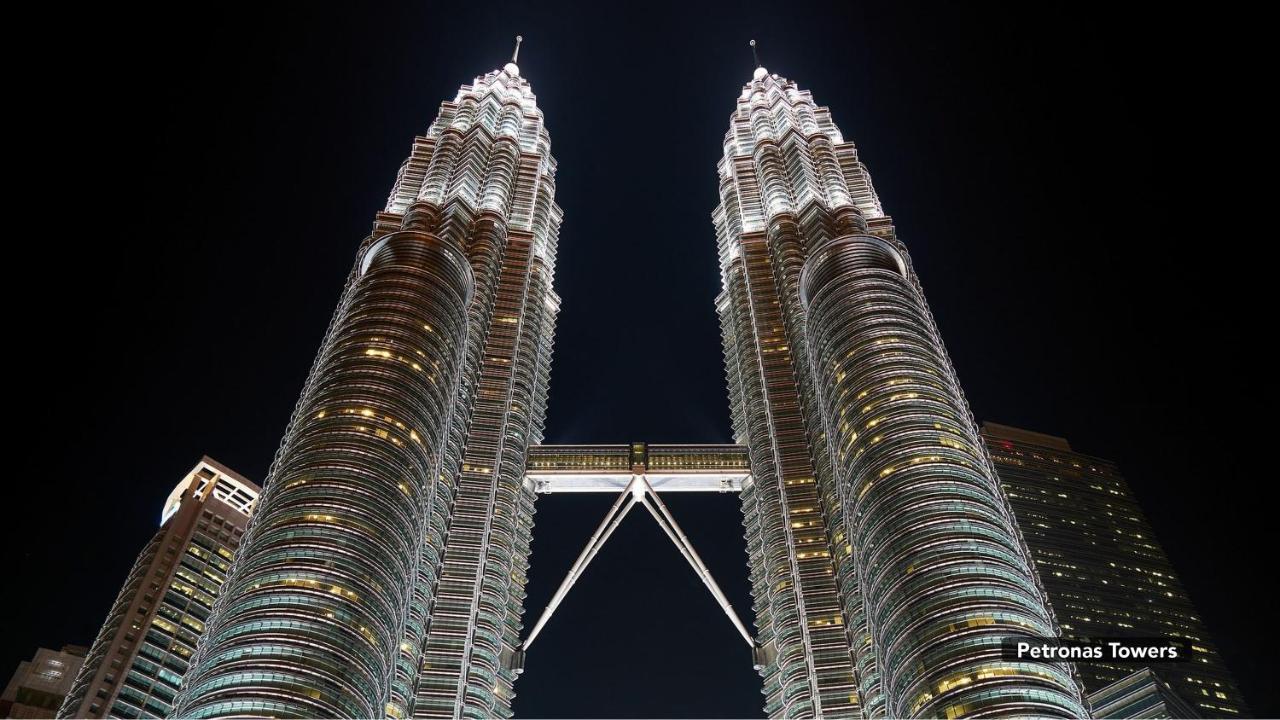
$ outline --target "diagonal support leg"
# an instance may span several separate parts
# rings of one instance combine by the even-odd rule
[[[636,478],[643,484],[645,492],[639,495],[639,502],[643,504],[689,563],[750,647],[755,647],[755,642],[723,593],[702,560],[656,492],[643,476]],[[649,498],[653,501],[651,505]]]
[[[664,503],[643,475],[635,475],[619,496],[569,571],[528,637],[521,646],[521,655],[529,648],[572,587],[635,504],[642,504],[689,563],[748,645],[755,648],[755,642],[705,565]]]
[[[520,647],[526,651],[532,644],[544,626],[573,585],[631,509],[635,503],[637,495],[633,489],[637,482],[634,477],[619,496],[590,540],[571,568],[569,572],[535,625],[529,636]]]

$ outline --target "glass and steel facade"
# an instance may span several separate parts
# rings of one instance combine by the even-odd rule
[[[535,493],[524,477],[527,446],[541,440],[554,323],[559,301],[552,288],[560,210],[554,203],[555,164],[536,99],[514,62],[464,85],[413,147],[354,265],[267,481],[263,496],[175,709],[184,718],[240,714],[341,717],[508,716],[515,674],[506,663],[518,641]]]
[[[1085,714],[1081,691],[1069,666],[1010,662],[1000,659],[1000,642],[1010,635],[1053,635],[1054,621],[1013,517],[991,467],[906,253],[880,204],[852,143],[846,142],[828,113],[793,83],[759,68],[739,97],[719,164],[721,202],[714,213],[724,289],[716,304],[721,317],[735,435],[749,449],[752,475],[741,490],[768,715],[776,717],[932,717],[1018,713],[1070,718]]]
[[[1091,716],[1100,720],[1125,719],[1197,718],[1202,716],[1183,701],[1168,683],[1149,668],[1143,668],[1090,694],[1089,702],[1093,712]]]
[[[1113,462],[1074,452],[1066,439],[993,423],[983,423],[982,433],[1061,626],[1061,636],[1080,639],[1106,637],[1175,637],[1191,642],[1192,662],[1161,664],[1154,671],[1201,717],[1247,717],[1249,710],[1129,486]],[[1077,663],[1079,675],[1089,693],[1121,681],[1136,670],[1133,664]]]
[[[91,718],[170,717],[174,700],[210,614],[260,491],[258,486],[206,456],[176,486],[163,506],[160,528],[144,548],[133,567],[59,712],[60,717]]]

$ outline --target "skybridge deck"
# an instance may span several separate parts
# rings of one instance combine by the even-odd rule
[[[595,492],[616,494],[626,488],[634,475],[644,475],[654,490],[660,492],[739,492],[750,473],[746,447],[732,444],[698,445],[632,443],[612,445],[550,445],[534,446],[529,449],[526,477],[535,483],[537,493]]]

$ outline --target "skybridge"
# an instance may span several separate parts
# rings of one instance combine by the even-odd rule
[[[634,474],[644,475],[649,485],[657,492],[739,492],[750,473],[746,447],[739,445],[691,445],[633,443],[629,445],[555,445],[533,446],[529,448],[526,478],[534,483],[536,492],[546,494],[573,492],[618,493],[629,485]]]
[[[751,476],[746,447],[738,445],[688,445],[632,443],[628,445],[553,445],[529,447],[526,478],[540,494],[573,493],[616,493],[617,498],[571,568],[527,638],[508,659],[509,668],[521,673],[525,654],[578,579],[632,508],[642,506],[654,519],[702,581],[747,644],[752,648],[757,667],[766,661],[764,649],[758,646],[661,498],[660,492],[700,492],[737,493]]]

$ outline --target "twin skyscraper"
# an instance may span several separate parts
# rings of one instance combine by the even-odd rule
[[[554,202],[556,168],[541,110],[514,59],[460,89],[412,149],[358,256],[173,709],[179,717],[509,717],[519,663],[536,485],[527,475],[530,447],[541,443],[558,300],[553,285],[561,210]],[[741,490],[755,617],[755,660],[763,678],[766,713],[775,717],[1085,716],[1081,687],[1070,665],[1006,660],[1000,649],[1007,638],[1059,634],[1047,597],[957,380],[911,264],[854,148],[810,94],[760,66],[737,98],[719,167],[720,203],[713,213],[723,287],[715,307],[721,319],[733,430],[750,463]]]

